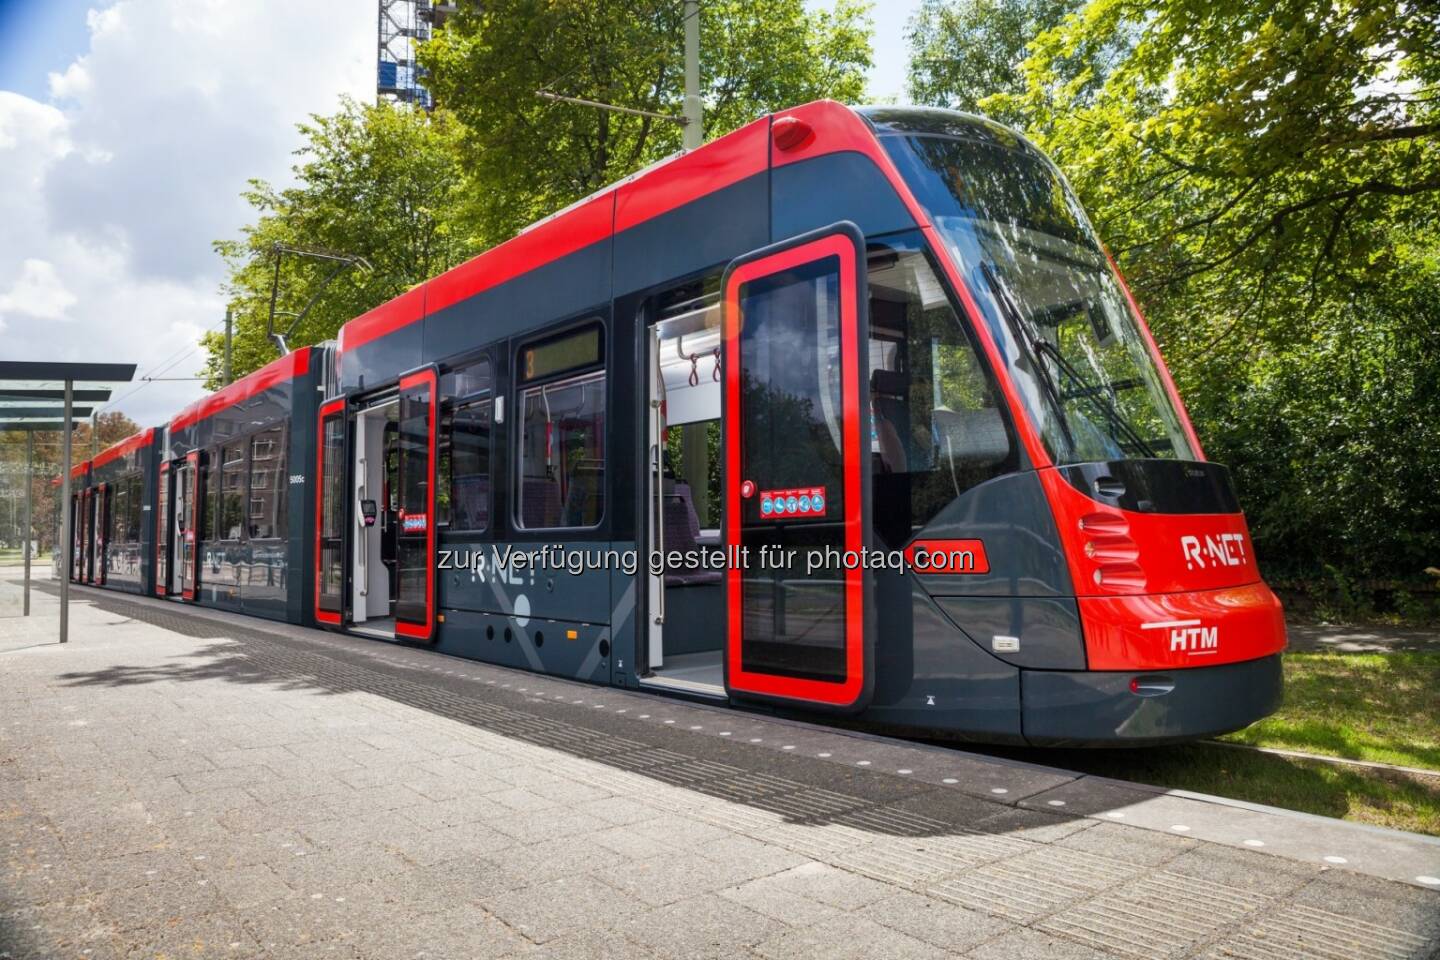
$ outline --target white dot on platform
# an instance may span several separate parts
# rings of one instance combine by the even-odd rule
[[[868,766],[872,763],[868,760],[862,760],[857,762],[857,765],[864,766]]]
[[[1048,805],[1056,807],[1060,807],[1065,806],[1066,802],[1062,800],[1051,800],[1047,801]]]
[[[1323,858],[1326,862],[1334,864],[1342,864],[1349,863],[1347,859],[1343,857],[1331,855],[1328,855]]]
[[[781,750],[794,750],[796,746],[792,745],[783,745]]]
[[[1191,829],[1189,826],[1182,824],[1176,824],[1171,827],[1172,831],[1181,832],[1187,832]]]
[[[723,737],[728,737],[732,735],[730,731],[722,731],[718,734]]]
[[[1106,813],[1106,817],[1113,819],[1125,819],[1125,814],[1121,812],[1115,811],[1111,811]]]
[[[1247,839],[1243,841],[1246,846],[1257,847],[1261,847],[1265,846],[1265,842],[1257,839]]]
[[[998,795],[1003,795],[1009,793],[1007,788],[998,788],[991,788],[990,793]]]
[[[1422,875],[1415,878],[1417,882],[1428,885],[1435,885],[1440,886],[1440,877]]]
[[[897,769],[897,773],[903,775],[908,775],[913,773],[913,770],[906,768],[902,768],[898,770]]]
[[[749,741],[751,743],[758,743],[763,742],[763,738],[750,738]]]
[[[941,783],[950,784],[955,784],[959,781],[955,778],[944,778]]]

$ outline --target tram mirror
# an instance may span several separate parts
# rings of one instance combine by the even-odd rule
[[[378,514],[378,510],[376,500],[361,500],[360,506],[360,510],[364,525],[369,527],[374,525]]]

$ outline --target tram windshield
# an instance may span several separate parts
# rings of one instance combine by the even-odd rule
[[[1077,200],[1051,164],[1028,144],[998,125],[958,118],[943,133],[883,137],[882,141],[931,217],[964,275],[1011,370],[1028,412],[1056,463],[1143,458],[1192,459],[1194,455],[1139,325]]]

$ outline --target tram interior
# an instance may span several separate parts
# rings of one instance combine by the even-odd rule
[[[392,400],[356,413],[355,471],[356,533],[355,568],[352,580],[352,616],[354,628],[359,632],[392,639],[395,635],[396,557],[398,525],[398,401]]]
[[[663,312],[661,321],[652,328],[652,402],[660,402],[659,415],[651,419],[650,523],[652,548],[689,554],[722,547],[720,470],[721,440],[721,366],[718,298],[712,293],[677,303]],[[724,693],[722,660],[724,615],[723,578],[720,570],[668,569],[662,577],[651,577],[649,683],[705,693]],[[653,455],[658,446],[658,465]]]

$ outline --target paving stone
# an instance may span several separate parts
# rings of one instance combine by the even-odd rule
[[[643,913],[617,925],[624,934],[664,956],[709,960],[747,955],[746,947],[761,943],[781,933],[785,928],[778,922],[730,900],[714,895],[704,895],[683,900]]]
[[[74,644],[7,655],[0,693],[0,914],[50,947],[83,944],[96,956],[237,951],[262,958],[547,957],[907,957],[968,950],[998,956],[1202,955],[1413,958],[1436,950],[1437,894],[1244,848],[1240,831],[1263,827],[1275,848],[1304,842],[1312,822],[1152,793],[978,756],[451,660],[433,653],[101,594],[73,609]],[[1351,843],[1360,868],[1420,871],[1405,837],[1325,823],[1324,838]],[[1166,818],[1184,810],[1213,843],[1170,833]]]
[[[913,893],[902,893],[873,902],[860,910],[857,914],[947,951],[962,952],[1014,928],[1013,924],[995,917]]]
[[[1119,956],[1102,952],[1070,940],[1045,934],[1031,929],[1018,928],[1002,934],[964,954],[967,960],[1120,960]]]
[[[596,878],[586,875],[570,876],[481,900],[479,904],[509,926],[534,942],[541,943],[576,931],[615,926],[645,908],[641,901]]]
[[[760,943],[755,951],[769,960],[797,960],[822,956],[830,960],[871,960],[880,956],[892,960],[937,960],[954,956],[950,952],[896,930],[862,917],[847,916],[829,920],[823,920],[814,925],[788,931]]]
[[[845,911],[857,910],[890,894],[892,890],[883,883],[821,863],[808,863],[755,881],[756,886],[796,893],[810,899],[833,906]]]

